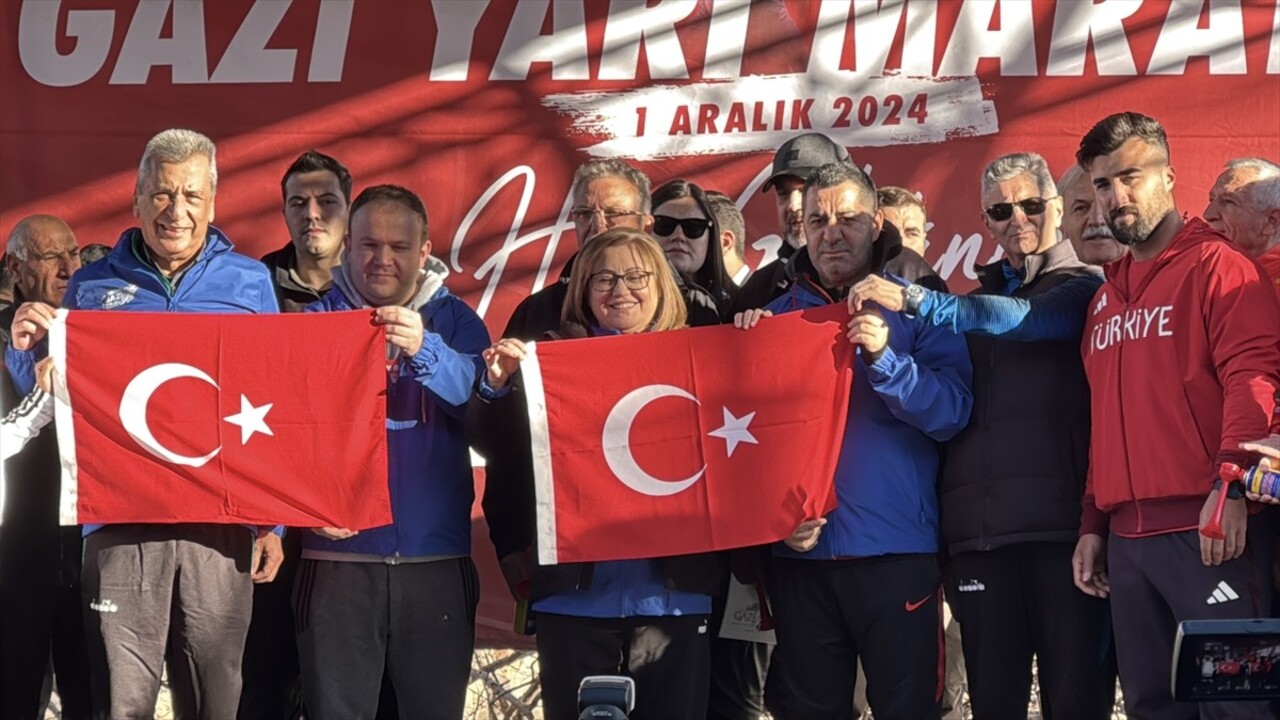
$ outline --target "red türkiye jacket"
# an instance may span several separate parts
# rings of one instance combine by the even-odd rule
[[[1182,228],[1163,252],[1135,274],[1141,279],[1129,288],[1131,256],[1106,266],[1106,280],[1095,296],[1086,320],[1082,352],[1091,391],[1092,429],[1089,476],[1084,499],[1081,533],[1105,533],[1109,515],[1110,531],[1122,536],[1137,537],[1194,529],[1221,462],[1248,464],[1251,456],[1238,448],[1239,443],[1267,436],[1280,386],[1280,305],[1272,285],[1259,268],[1201,220],[1193,219]]]

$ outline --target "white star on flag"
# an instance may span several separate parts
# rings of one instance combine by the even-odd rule
[[[727,454],[731,458],[739,443],[759,444],[757,439],[753,436],[747,428],[757,412],[751,412],[740,418],[734,416],[726,407],[722,407],[724,426],[708,433],[711,436],[719,437],[727,441]]]
[[[265,416],[273,406],[272,402],[259,407],[253,406],[248,400],[246,396],[241,394],[241,409],[239,413],[223,418],[227,422],[240,426],[242,447],[254,433],[261,433],[271,436],[275,435],[265,421]]]

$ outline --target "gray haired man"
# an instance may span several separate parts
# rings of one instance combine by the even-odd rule
[[[178,717],[235,718],[241,689],[241,659],[252,606],[252,582],[271,582],[282,559],[280,539],[270,528],[250,529],[240,525],[190,524],[128,524],[86,527],[82,582],[95,708],[113,718],[152,717],[167,646],[172,648],[168,669]],[[234,252],[227,237],[213,225],[217,179],[216,148],[210,139],[191,130],[163,130],[148,142],[140,163],[132,208],[139,225],[124,232],[109,256],[73,275],[62,302],[65,308],[132,312],[273,313],[279,309],[269,273],[261,263]],[[34,364],[55,309],[46,303],[25,303],[16,313],[5,361],[21,393],[34,386]]]
[[[981,318],[1007,332],[966,335],[973,367],[974,406],[969,425],[948,444],[939,485],[942,539],[947,548],[946,591],[960,625],[972,707],[976,717],[1023,716],[1029,699],[1032,657],[1036,658],[1042,705],[1056,717],[1109,719],[1114,698],[1115,660],[1106,624],[1106,600],[1073,592],[1072,562],[1089,457],[1090,395],[1078,347],[1088,303],[1101,282],[1100,272],[1079,261],[1070,243],[1057,242],[1063,204],[1044,159],[1036,153],[1016,153],[995,159],[982,174],[981,211],[985,225],[1007,257],[979,269],[981,288],[972,296],[954,297],[912,285],[904,289],[880,278],[867,278],[851,292],[854,307],[871,300],[889,310],[904,310],[931,324],[962,332]],[[1056,335],[1043,330],[1046,324],[1062,328]]]
[[[1127,247],[1116,241],[1099,204],[1095,202],[1095,192],[1089,176],[1079,165],[1073,165],[1060,178],[1057,185],[1063,204],[1062,234],[1071,244],[1080,260],[1087,264],[1100,266],[1122,257],[1127,251]]]
[[[1266,271],[1280,294],[1280,166],[1270,161],[1258,158],[1241,158],[1229,162],[1210,192],[1209,203],[1203,214],[1205,220],[1216,230],[1227,236],[1242,252],[1258,261]]]

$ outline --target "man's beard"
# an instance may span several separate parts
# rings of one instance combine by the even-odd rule
[[[1148,241],[1155,228],[1166,213],[1162,212],[1152,212],[1153,208],[1144,208],[1135,204],[1123,206],[1111,212],[1108,216],[1107,224],[1110,229],[1115,240],[1123,245],[1130,247],[1140,245]],[[1115,217],[1125,213],[1132,213],[1136,220],[1132,224],[1125,226],[1116,226]]]

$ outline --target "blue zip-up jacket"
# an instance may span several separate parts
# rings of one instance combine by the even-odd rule
[[[882,356],[873,363],[857,360],[848,416],[835,477],[838,506],[828,517],[815,548],[800,554],[780,543],[775,546],[775,556],[816,560],[912,553],[934,553],[938,550],[939,522],[937,483],[940,461],[938,443],[952,438],[966,426],[972,406],[972,367],[964,338],[898,313],[883,312],[889,332],[888,344]],[[766,307],[775,314],[830,304],[832,300],[806,276]]]
[[[185,270],[176,289],[147,256],[140,229],[132,228],[123,233],[115,246],[103,261],[86,266],[72,275],[62,304],[66,309],[115,310],[142,312],[242,313],[275,313],[279,311],[269,272],[260,262],[234,252],[232,244],[217,227],[209,226],[205,245],[197,259]],[[30,351],[17,351],[10,345],[6,346],[5,362],[20,393],[30,393],[35,384],[34,364],[47,354],[47,338]]]
[[[475,495],[468,445],[464,436],[465,409],[483,365],[479,354],[491,344],[488,332],[479,315],[442,285],[448,270],[438,259],[429,258],[421,288],[407,306],[420,312],[424,328],[423,345],[414,356],[402,358],[393,369],[395,376],[387,386],[387,425],[390,495],[393,524],[363,531],[346,540],[332,541],[308,531],[303,537],[304,558],[394,563],[398,561],[470,555],[470,509]],[[342,311],[369,307],[353,288],[344,265],[334,269],[335,286],[318,301],[306,307],[307,312]]]
[[[278,305],[270,274],[260,262],[234,252],[232,244],[220,230],[209,225],[205,244],[197,258],[183,273],[176,288],[161,274],[147,255],[141,232],[137,227],[126,230],[106,258],[83,268],[72,275],[62,304],[66,309],[109,310],[140,312],[239,313],[277,313]],[[20,391],[29,392],[34,386],[34,363],[47,354],[47,338],[30,351],[17,351],[10,345],[6,347],[6,363]],[[83,531],[87,536],[102,525],[85,525]]]

